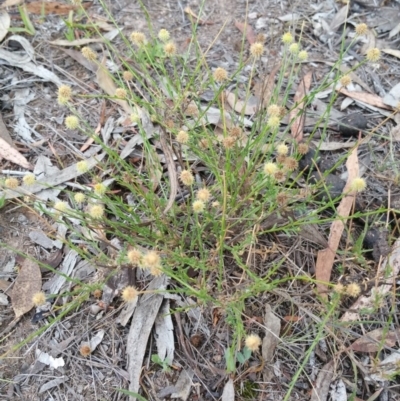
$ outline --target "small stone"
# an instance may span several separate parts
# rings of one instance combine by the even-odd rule
[[[319,154],[317,157],[317,151],[316,153],[315,149],[310,148],[306,154],[299,160],[299,171],[306,173],[315,170],[315,166],[318,165],[319,158]]]
[[[329,174],[325,177],[321,177],[318,173],[313,173],[312,178],[315,182],[320,182],[318,181],[324,180],[325,185],[320,184],[320,190],[316,197],[320,200],[327,200],[332,199],[333,200],[339,197],[343,192],[346,183],[338,176],[333,174]],[[330,192],[328,197],[327,190]]]
[[[360,131],[362,131],[367,128],[367,124],[368,122],[365,116],[361,113],[354,113],[346,116],[342,118],[339,122],[339,132],[345,137],[358,137]]]
[[[380,228],[374,228],[369,229],[366,234],[364,238],[363,244],[365,249],[372,250],[372,257],[375,262],[379,262],[383,258],[384,258],[390,253],[391,249],[388,241],[389,233],[387,229],[383,228],[379,229]]]

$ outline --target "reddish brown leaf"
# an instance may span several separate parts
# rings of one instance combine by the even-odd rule
[[[303,319],[302,318],[302,317],[287,315],[289,316],[284,316],[283,319],[284,321],[289,322],[297,322]]]
[[[33,14],[43,15],[51,14],[64,15],[68,15],[70,11],[77,10],[80,6],[55,2],[34,1],[30,3],[26,3],[26,8],[29,12]],[[93,3],[82,3],[83,7],[86,9],[90,7]]]
[[[244,23],[236,21],[235,22],[235,27],[241,31],[244,35],[245,33],[246,38],[250,45],[256,42],[256,36],[254,32],[252,27],[246,22]]]
[[[350,191],[351,183],[358,175],[359,167],[357,153],[357,147],[355,147],[347,160],[346,165],[348,172],[348,179],[345,187],[342,192],[348,195],[343,197],[337,209],[338,219],[333,222],[331,226],[330,235],[328,241],[328,247],[318,252],[316,267],[316,273],[317,287],[320,294],[326,297],[327,288],[327,284],[330,280],[332,267],[339,244],[345,225],[346,219],[349,215],[354,201],[354,191]]]

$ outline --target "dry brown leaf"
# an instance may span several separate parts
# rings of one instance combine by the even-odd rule
[[[31,170],[33,170],[33,167],[21,153],[2,138],[0,138],[0,157],[2,157],[14,163],[19,165],[24,168]]]
[[[5,11],[1,11],[3,12],[0,12],[0,42],[4,39],[8,32],[8,30],[10,26],[10,18],[9,14]]]
[[[324,401],[328,398],[330,387],[334,374],[334,362],[330,361],[322,367],[318,375],[317,379],[313,388],[310,401]]]
[[[312,70],[304,76],[302,80],[299,84],[294,97],[294,101],[296,106],[290,113],[291,129],[291,133],[292,137],[296,139],[297,142],[300,142],[303,138],[303,131],[305,119],[305,114],[303,110],[301,110],[305,107],[304,100],[305,102],[305,97],[309,91],[311,85],[312,75]]]
[[[280,319],[273,313],[270,305],[266,303],[265,310],[264,320],[265,330],[265,336],[262,343],[262,356],[265,362],[264,379],[265,381],[269,381],[273,375],[271,367],[276,346],[277,346],[280,340],[279,334],[280,336],[281,324]]]
[[[172,152],[166,140],[165,133],[161,131],[160,137],[160,141],[161,145],[165,158],[167,166],[170,184],[170,193],[168,202],[163,212],[164,215],[170,210],[173,205],[175,201],[176,196],[178,192],[178,179]]]
[[[368,30],[364,37],[366,39],[360,50],[360,54],[365,55],[368,51],[369,50],[377,47],[377,42],[375,34],[371,31],[373,30]]]
[[[91,145],[94,141],[94,136],[90,136],[81,147],[80,150],[82,152],[86,151]],[[95,130],[94,135],[97,136],[98,136],[100,132],[102,127],[100,123],[98,123],[98,125]]]
[[[1,113],[0,115],[0,139],[2,139],[6,142],[11,146],[14,147],[12,139],[9,133],[7,128],[4,123],[2,117]]]
[[[250,45],[255,43],[256,41],[256,36],[254,32],[252,27],[247,22],[243,23],[241,22],[235,21],[235,26],[238,30],[244,34],[245,34],[246,38]]]
[[[6,0],[4,3],[0,4],[0,9],[1,9],[18,5],[23,3],[25,1],[23,0]]]
[[[351,71],[351,68],[346,66],[347,65],[341,65],[337,67],[345,74],[349,75],[352,81],[360,85],[362,88],[371,93],[373,93],[373,90],[353,71]],[[333,63],[326,63],[333,66],[335,66],[335,64]]]
[[[352,148],[356,145],[356,141],[340,142],[329,142],[311,141],[311,143],[315,145],[319,150],[324,151],[330,151],[348,148]]]
[[[341,93],[354,99],[370,105],[385,109],[392,110],[392,108],[384,103],[382,98],[377,95],[372,94],[363,92],[353,91],[349,91],[343,88],[336,89]]]
[[[117,88],[112,78],[110,73],[105,66],[105,57],[97,70],[97,81],[101,89],[109,95],[111,96],[115,96],[115,92]],[[111,100],[121,106],[127,114],[131,114],[134,112],[126,100],[118,99],[115,98]]]
[[[359,175],[359,166],[357,152],[358,147],[355,147],[349,157],[346,163],[348,174],[347,182],[342,192],[346,194],[342,199],[337,209],[338,219],[332,223],[327,248],[319,251],[318,254],[316,264],[316,279],[318,283],[317,286],[318,291],[321,295],[326,296],[327,288],[327,284],[330,280],[332,267],[339,244],[345,225],[346,219],[349,215],[355,198],[355,192],[350,190],[352,181]]]
[[[330,24],[330,27],[332,31],[336,31],[339,27],[339,26],[344,24],[346,22],[348,14],[349,9],[349,5],[345,5],[339,10],[333,18]]]
[[[168,285],[169,279],[164,275],[154,278],[150,283],[145,294],[142,295],[133,315],[127,341],[127,360],[128,364],[127,369],[130,381],[129,390],[136,393],[139,391],[141,382],[140,377],[142,373],[142,366],[145,355],[147,344],[149,338],[156,318],[159,310],[164,299],[163,293]],[[131,397],[132,401],[137,398]]]
[[[359,338],[351,344],[350,349],[359,352],[365,352],[367,353],[372,352],[376,352],[382,349],[383,346],[392,347],[400,340],[400,330],[392,331],[388,331],[384,328],[378,328],[380,329],[375,329]]]
[[[50,44],[60,46],[69,46],[67,47],[74,46],[83,46],[92,43],[101,43],[105,41],[104,38],[80,38],[82,39],[77,39],[72,41],[60,39],[49,42]]]
[[[33,295],[41,290],[42,282],[40,267],[37,263],[29,259],[25,259],[21,267],[15,282],[10,296],[14,312],[17,318],[30,311],[34,305],[32,301]]]
[[[65,49],[61,48],[61,50],[79,63],[84,67],[90,71],[96,73],[98,68],[98,67],[95,63],[85,59],[81,52],[76,50],[70,49]]]
[[[230,378],[229,378],[226,384],[225,384],[221,398],[221,401],[235,401],[235,390],[233,380]]]
[[[400,50],[393,49],[387,48],[386,49],[382,49],[382,53],[383,52],[387,54],[391,55],[395,57],[400,58]]]
[[[399,142],[400,140],[400,125],[393,126],[390,132],[391,139],[396,142]]]
[[[184,11],[186,13],[191,17],[195,18],[199,25],[210,25],[214,24],[214,23],[210,21],[206,21],[201,19],[193,12],[189,6],[185,8]]]
[[[236,95],[232,92],[226,91],[223,93],[225,94],[225,98],[230,107],[232,107],[235,111],[239,113],[243,113],[245,115],[252,115],[257,111],[258,105],[258,99],[254,96],[250,96],[247,100],[243,100],[237,99]]]
[[[281,63],[279,62],[273,69],[270,73],[266,79],[257,82],[254,86],[253,91],[255,95],[261,103],[262,101],[261,106],[264,108],[269,106],[271,101],[272,96],[275,84],[275,76],[280,69]]]
[[[29,12],[33,14],[43,15],[51,14],[64,15],[68,15],[70,11],[76,10],[81,6],[56,2],[35,1],[30,3],[26,3],[26,7]],[[86,2],[81,5],[86,9],[88,8],[93,4]]]

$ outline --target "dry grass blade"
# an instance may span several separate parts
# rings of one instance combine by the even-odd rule
[[[350,188],[352,181],[359,175],[359,168],[357,152],[358,147],[355,147],[347,160],[346,165],[348,172],[348,179],[343,192],[345,194],[337,209],[338,218],[332,223],[327,248],[319,251],[318,253],[316,265],[316,278],[318,281],[317,287],[320,294],[326,296],[327,284],[330,280],[332,268],[341,237],[345,226],[346,219],[349,215],[355,198],[355,191],[350,192]]]

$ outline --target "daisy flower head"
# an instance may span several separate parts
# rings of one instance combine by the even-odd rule
[[[262,342],[261,338],[256,334],[251,334],[247,336],[245,340],[245,346],[250,350],[253,352],[258,350]]]
[[[163,42],[167,42],[170,38],[170,34],[168,30],[164,29],[161,29],[158,34],[158,38]]]
[[[33,185],[36,181],[35,175],[31,173],[26,175],[25,175],[22,180],[25,185],[29,186]]]
[[[250,50],[251,55],[255,58],[260,58],[262,55],[264,51],[264,46],[263,44],[259,42],[256,42],[251,45]]]
[[[294,39],[292,34],[290,32],[286,32],[282,37],[282,42],[286,45],[288,45],[292,43]]]

